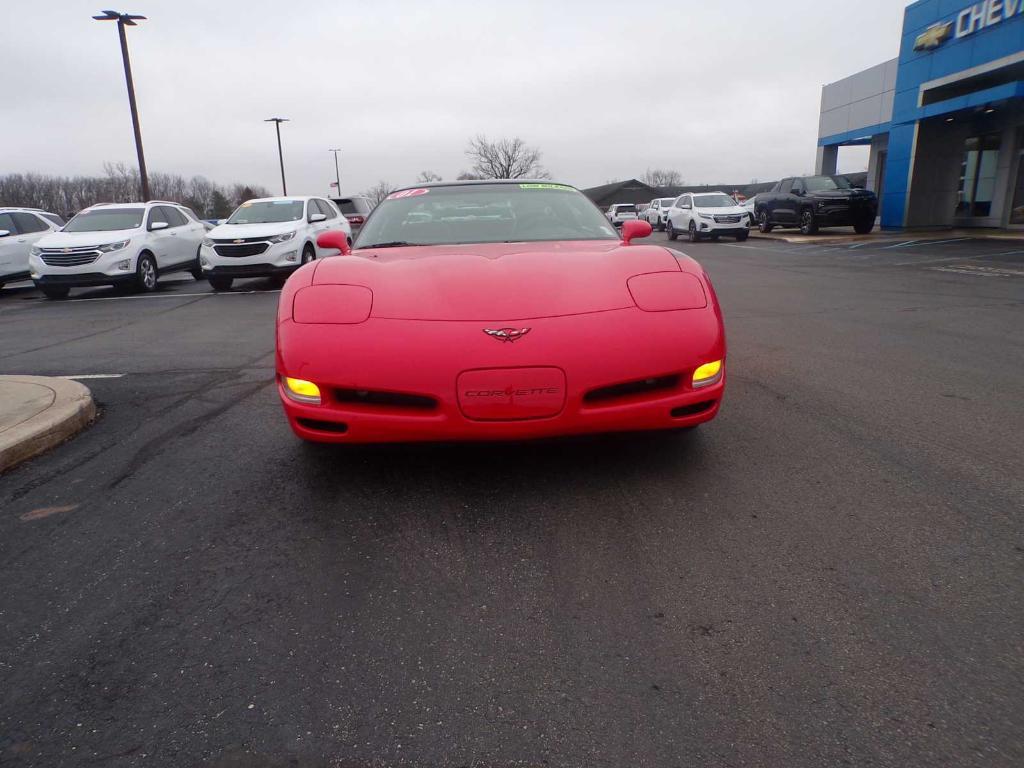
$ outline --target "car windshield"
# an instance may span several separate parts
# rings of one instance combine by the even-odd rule
[[[672,203],[674,202],[675,198],[660,198],[661,207],[671,207]]]
[[[355,202],[351,199],[346,199],[332,198],[333,202],[337,205],[343,215],[358,215],[360,212],[357,207]]]
[[[618,236],[607,220],[589,200],[573,187],[548,183],[496,183],[442,186],[398,191],[392,194],[373,210],[356,243],[357,248],[378,247],[382,245],[423,245],[546,241],[557,240],[617,240]]]
[[[632,204],[620,204],[615,206],[616,212],[621,213],[636,212],[636,206]]]
[[[70,220],[64,227],[64,232],[92,232],[134,229],[142,225],[144,208],[104,208],[80,213]]]
[[[244,203],[230,216],[226,223],[231,224],[280,223],[300,220],[303,216],[304,204],[303,200],[275,200],[273,201],[252,201]]]
[[[694,205],[699,208],[714,208],[735,207],[738,203],[731,197],[721,193],[714,194],[694,195]]]
[[[808,192],[827,191],[841,189],[850,189],[851,185],[845,177],[839,176],[814,176],[804,179],[805,187]]]

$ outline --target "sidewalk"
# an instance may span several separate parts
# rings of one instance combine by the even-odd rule
[[[88,425],[95,417],[96,409],[89,390],[77,382],[60,378],[29,376],[0,376],[0,473],[61,443]]]
[[[803,235],[796,229],[776,230],[768,234],[760,233],[756,227],[751,227],[750,238],[754,238],[802,244],[824,244],[870,242],[880,243],[914,241],[920,242],[968,238],[1024,241],[1024,231],[1015,231],[991,228],[970,228],[887,231],[876,229],[872,233],[864,235],[856,234],[852,227],[839,227],[823,229],[817,235]]]

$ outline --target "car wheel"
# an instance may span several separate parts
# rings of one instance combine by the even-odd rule
[[[201,247],[200,245],[197,249],[195,265],[189,270],[194,279],[198,281],[204,279],[204,274],[201,265],[200,253]]]
[[[152,292],[157,288],[158,280],[158,275],[156,263],[154,257],[148,253],[144,253],[139,256],[137,264],[135,284],[136,289],[142,292]]]
[[[758,228],[761,233],[769,233],[773,230],[773,225],[769,217],[766,209],[763,209],[758,215]]]
[[[660,231],[665,231],[666,227],[665,223],[659,221],[657,228]]]
[[[307,243],[303,249],[301,260],[301,265],[304,265],[316,259],[316,253],[311,243]]]
[[[212,288],[216,291],[226,291],[231,289],[233,282],[233,278],[221,276],[208,276],[207,279]]]
[[[868,234],[873,230],[874,224],[874,217],[869,218],[864,218],[854,224],[854,229],[857,234]]]
[[[670,219],[667,224],[667,229],[668,239],[672,241],[676,241],[678,237],[678,234],[674,228],[674,227]]]
[[[744,231],[737,234],[736,237],[737,242],[742,242],[747,240],[749,235],[749,231]]]
[[[690,221],[688,229],[688,236],[690,242],[699,242],[700,236],[693,221]]]
[[[57,286],[49,286],[47,287],[41,287],[41,290],[47,299],[56,300],[66,299],[69,294],[70,288]]]
[[[813,209],[809,208],[805,208],[801,211],[800,220],[800,233],[806,235],[813,235],[818,231],[818,227]]]

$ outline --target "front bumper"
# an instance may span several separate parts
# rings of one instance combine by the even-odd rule
[[[213,266],[203,265],[203,277],[247,278],[266,277],[286,277],[298,269],[300,265],[278,266],[271,264],[254,264],[219,266]]]
[[[130,247],[100,255],[95,261],[83,265],[65,267],[46,264],[39,255],[30,255],[29,261],[30,277],[38,286],[43,284],[67,286],[111,285],[127,283],[135,280],[136,260],[135,252]]]
[[[95,273],[50,274],[43,275],[33,278],[33,283],[38,287],[79,287],[117,285],[124,285],[134,282],[135,274],[113,274]]]
[[[235,277],[267,275],[290,273],[301,265],[301,254],[306,242],[297,237],[282,243],[271,244],[262,252],[249,256],[238,257],[221,255],[212,247],[204,244],[200,250],[200,266],[204,273]]]
[[[749,232],[750,224],[749,218],[744,213],[739,222],[717,222],[713,220],[703,219],[693,219],[697,224],[698,234],[705,235],[711,235],[734,236]]]
[[[568,435],[686,428],[715,418],[725,389],[725,371],[716,382],[695,389],[689,381],[694,368],[706,361],[725,358],[725,342],[718,313],[710,309],[656,312],[627,309],[598,313],[602,317],[582,316],[547,318],[530,321],[530,336],[513,344],[499,343],[480,332],[485,324],[474,322],[407,321],[376,319],[348,326],[308,325],[286,320],[278,325],[277,364],[279,394],[291,428],[301,438],[318,442],[349,443],[524,440]],[[500,380],[503,372],[541,367],[556,368],[564,373],[564,398],[555,413],[539,417],[482,420],[467,414],[460,378],[469,371],[496,373],[498,398],[507,383]],[[322,404],[298,403],[287,395],[280,379],[286,375],[314,382],[320,387]],[[433,402],[431,406],[410,408],[401,404],[354,401],[348,393],[355,391],[405,394]],[[596,399],[594,393],[628,382],[662,380],[669,382],[651,389]]]

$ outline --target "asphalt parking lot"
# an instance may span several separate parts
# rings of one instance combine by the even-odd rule
[[[1024,762],[1024,616],[1018,604],[1024,582],[1024,243],[980,240],[802,245],[754,240],[672,244],[705,264],[722,302],[730,344],[728,391],[719,419],[686,436],[619,436],[524,445],[310,449],[290,435],[272,386],[275,285],[243,280],[227,295],[188,279],[166,283],[156,295],[124,296],[105,289],[75,291],[70,302],[48,302],[29,287],[0,290],[0,373],[86,376],[103,416],[78,438],[0,478],[0,765],[427,766],[1018,766]]]

